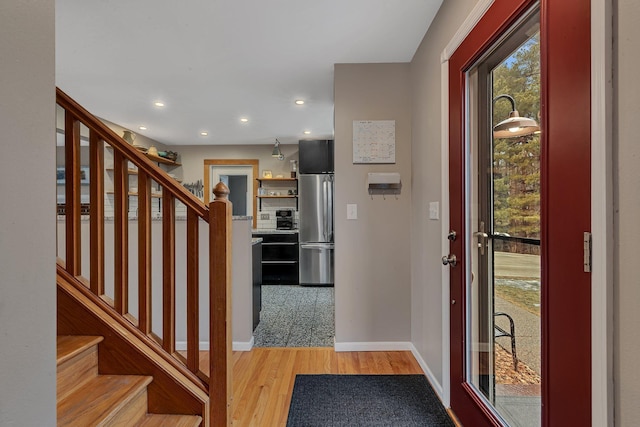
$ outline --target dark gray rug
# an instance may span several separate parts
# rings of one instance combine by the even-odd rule
[[[453,427],[455,426],[424,375],[296,375],[287,424],[287,427],[303,427],[347,426],[351,427],[366,426],[412,427],[439,426]]]

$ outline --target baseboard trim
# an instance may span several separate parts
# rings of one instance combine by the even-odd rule
[[[337,352],[360,351],[411,351],[412,344],[409,342],[335,342],[334,349]]]
[[[232,344],[232,350],[235,351],[251,351],[253,346],[254,346],[254,337],[252,336],[249,342],[238,342],[234,341]]]
[[[242,342],[236,341],[232,342],[232,351],[249,351],[253,348],[254,344],[254,337],[252,336],[249,342]],[[186,351],[187,347],[186,341],[176,341],[176,351]],[[199,351],[209,351],[209,341],[200,341],[199,344]]]
[[[410,342],[411,351],[414,357],[420,366],[427,377],[431,385],[438,396],[442,402],[444,402],[443,395],[443,388],[439,381],[435,377],[428,365],[424,360],[414,345]],[[444,406],[447,407],[447,405]]]

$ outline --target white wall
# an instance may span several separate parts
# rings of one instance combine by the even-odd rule
[[[411,225],[412,229],[411,258],[412,301],[411,312],[411,341],[439,384],[443,384],[443,375],[449,375],[443,370],[442,321],[442,282],[441,245],[446,236],[442,236],[442,212],[439,220],[429,220],[429,202],[439,202],[442,210],[441,189],[441,53],[476,4],[478,0],[446,0],[440,9],[411,62],[412,116],[412,196]]]
[[[0,128],[2,132],[2,154],[0,158],[0,193],[3,199],[0,208],[0,332],[3,341],[0,347],[0,426],[55,426],[56,414],[56,359],[55,229],[55,161],[54,0],[3,0],[0,4],[0,111]]]
[[[360,348],[364,345],[368,349],[384,348],[381,343],[390,342],[407,343],[410,339],[410,312],[411,308],[410,269],[411,146],[411,89],[409,83],[409,63],[394,64],[339,64],[335,66],[335,217],[335,291],[336,349]],[[369,120],[396,120],[396,164],[386,165],[352,164],[352,121]],[[367,172],[401,172],[402,194],[397,198],[388,195],[385,200],[380,196],[370,197],[367,190]],[[346,204],[357,204],[358,220],[346,220]]]
[[[614,38],[617,42],[614,57],[614,79],[615,83],[614,106],[614,165],[615,211],[614,222],[615,226],[614,279],[614,319],[615,337],[614,356],[615,412],[616,426],[636,425],[640,416],[640,372],[637,361],[640,350],[640,337],[637,332],[640,321],[640,283],[638,271],[638,240],[640,236],[640,146],[638,142],[637,121],[640,114],[640,88],[637,75],[640,64],[640,8],[636,0],[618,0],[617,5],[616,28],[614,28]]]

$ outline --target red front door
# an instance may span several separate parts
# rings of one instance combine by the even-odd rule
[[[540,88],[539,117],[534,117],[539,123],[539,230],[536,238],[514,238],[525,245],[537,242],[539,261],[540,302],[539,306],[540,332],[540,397],[539,424],[545,426],[591,426],[591,276],[584,268],[584,233],[590,231],[590,137],[590,79],[590,0],[542,0],[539,4]],[[485,367],[496,365],[492,345],[473,347],[484,334],[488,343],[494,343],[493,319],[485,327],[474,327],[471,319],[474,305],[482,307],[483,297],[478,298],[478,272],[469,265],[478,259],[478,245],[488,249],[492,245],[478,240],[478,236],[499,237],[506,241],[510,233],[498,233],[490,226],[480,231],[473,215],[482,210],[470,194],[475,191],[480,195],[483,183],[471,189],[469,184],[475,177],[474,162],[482,157],[482,150],[474,146],[487,121],[472,118],[473,111],[492,108],[492,99],[484,94],[476,98],[486,103],[470,105],[478,78],[473,68],[505,38],[502,37],[539,3],[529,0],[496,0],[449,60],[449,145],[450,226],[459,236],[450,243],[450,254],[456,255],[458,263],[450,269],[451,297],[450,325],[451,339],[451,407],[465,426],[501,425],[503,418],[495,408],[495,382],[491,376],[483,378]],[[484,308],[494,308],[494,294],[490,293]],[[515,342],[523,341],[516,324]],[[488,273],[491,283],[488,288],[493,292],[494,275]],[[492,258],[487,264],[491,272],[496,260]],[[495,223],[494,212],[489,209],[490,222]],[[494,319],[493,311],[484,317]]]

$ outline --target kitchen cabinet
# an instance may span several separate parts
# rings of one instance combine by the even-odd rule
[[[292,198],[296,199],[296,211],[298,207],[298,182],[297,178],[256,178],[259,184],[258,195],[256,195],[259,202],[259,209],[262,210],[262,199],[283,199]],[[277,183],[281,185],[269,185]],[[290,191],[296,194],[289,194]]]
[[[297,285],[299,282],[299,263],[298,232],[278,232],[276,233],[254,233],[253,236],[263,238],[262,247],[262,285]]]
[[[253,329],[254,331],[260,321],[260,314],[262,305],[261,302],[262,269],[262,242],[258,242],[252,244],[252,296]]]

